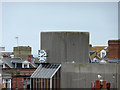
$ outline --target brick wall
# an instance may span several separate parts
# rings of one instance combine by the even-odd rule
[[[36,69],[37,68],[28,68],[26,69],[22,68],[24,69],[12,68],[3,68],[2,71],[8,73],[12,75],[32,75]]]
[[[12,76],[13,74],[12,81],[12,86],[10,87],[15,88],[21,89],[26,88],[28,87],[27,82],[29,82],[28,78],[29,80],[30,78],[30,77],[34,72],[36,69],[29,69],[31,68],[25,69],[13,69],[9,68],[5,69],[6,68],[2,69],[3,72],[10,73]]]
[[[12,88],[24,88],[23,81],[23,77],[13,77],[12,80]]]
[[[116,58],[118,60],[120,60],[120,40],[109,40],[108,43],[108,50],[109,52],[108,57],[111,58],[115,59]]]
[[[14,77],[12,78],[12,88],[24,89],[23,88],[26,88],[27,89],[28,87],[27,87],[27,84],[28,82],[30,83],[30,80],[27,80],[30,79],[30,77],[24,77],[24,76],[23,77],[20,76],[20,77]],[[29,88],[30,88],[30,87]]]
[[[20,75],[32,75],[36,69],[20,69]]]

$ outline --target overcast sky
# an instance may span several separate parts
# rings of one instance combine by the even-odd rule
[[[107,2],[99,3],[101,2],[95,3],[94,2],[88,3],[89,2],[83,3],[82,2],[76,3],[71,3],[73,2],[65,3],[66,2],[60,3],[52,3],[54,2],[48,3],[44,3],[40,2],[38,3],[34,3],[26,2],[28,3],[22,2],[24,3],[3,3],[2,6],[2,31],[3,29],[2,38],[2,46],[5,46],[6,50],[12,50],[14,46],[16,46],[17,45],[15,37],[18,36],[19,38],[19,45],[21,46],[23,45],[28,46],[28,45],[32,47],[32,52],[35,56],[37,54],[39,47],[39,32],[44,31],[51,30],[66,30],[79,31],[90,32],[90,44],[94,45],[107,45],[109,39],[117,39],[118,37],[118,3],[116,2]]]

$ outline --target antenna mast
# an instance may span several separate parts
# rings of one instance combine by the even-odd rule
[[[17,41],[17,47],[18,45],[18,38],[20,37],[15,37],[15,38]]]

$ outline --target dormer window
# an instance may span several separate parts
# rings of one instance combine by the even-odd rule
[[[29,63],[31,62],[25,61],[22,63],[22,68],[29,68]]]

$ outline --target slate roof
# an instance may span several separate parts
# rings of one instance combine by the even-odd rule
[[[15,60],[11,60],[12,63],[30,63],[30,62],[22,60],[17,59]]]
[[[36,68],[36,66],[32,64],[28,61],[21,60],[20,58],[6,58],[8,57],[2,59],[3,64],[4,63],[8,65],[6,66],[9,66],[11,68],[15,68],[14,64],[12,63],[30,63],[31,66],[35,68]]]
[[[14,66],[12,62],[13,61],[23,61],[19,58],[4,58],[2,59],[3,63],[7,64],[10,68],[14,68]]]
[[[62,64],[55,64],[43,63],[45,64],[40,64],[39,66],[31,76],[31,78],[52,78],[59,69],[60,69],[61,65]]]

